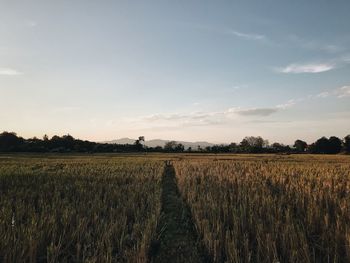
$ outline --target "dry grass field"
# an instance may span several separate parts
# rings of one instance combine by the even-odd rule
[[[215,262],[350,262],[350,165],[348,157],[328,156],[303,156],[283,157],[274,159],[269,156],[261,156],[253,160],[241,157],[235,160],[182,160],[174,163],[180,189],[183,196],[191,208],[197,229]]]
[[[216,155],[192,154],[107,155],[0,155],[0,262],[166,262],[186,262],[183,258],[193,258],[192,262],[350,262],[350,156],[300,155]]]
[[[7,262],[140,262],[144,262],[147,257],[148,246],[156,227],[160,209],[161,177],[163,170],[163,162],[147,160],[132,160],[125,158],[82,157],[60,158],[61,157],[41,158],[33,158],[1,158],[0,167],[0,262]]]

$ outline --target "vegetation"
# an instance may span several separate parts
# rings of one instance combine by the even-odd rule
[[[42,153],[46,152],[63,153],[71,152],[86,153],[97,153],[120,152],[138,152],[143,151],[143,146],[139,140],[135,141],[135,144],[129,145],[121,145],[115,144],[99,143],[87,141],[76,139],[70,135],[65,135],[61,137],[56,135],[49,139],[47,135],[43,135],[43,139],[39,139],[35,137],[28,139],[23,139],[22,137],[18,137],[16,133],[10,132],[4,132],[0,134],[0,152],[33,152]]]
[[[197,229],[215,262],[350,262],[350,165],[347,159],[343,162],[337,161],[330,163],[327,158],[314,159],[309,157],[293,159],[289,157],[283,161],[260,158],[254,161],[241,160],[231,161],[209,160],[211,159],[176,161],[175,165],[180,191],[191,208],[193,216]]]
[[[187,262],[350,262],[350,167],[349,156],[343,155],[324,156],[320,155],[224,154],[172,154],[133,155],[133,158],[120,155],[30,155],[22,154],[0,155],[0,262]]]
[[[164,147],[164,151],[169,152],[183,152],[185,148],[181,143],[177,143],[176,141],[170,141],[166,143]]]
[[[157,226],[160,211],[161,177],[164,167],[163,162],[148,160],[132,160],[125,158],[106,158],[102,157],[86,158],[19,158],[0,158],[0,262],[146,262],[149,247]]]
[[[346,136],[343,141],[337,137],[332,136],[328,139],[325,137],[319,138],[316,142],[309,145],[304,141],[297,139],[293,146],[286,145],[276,142],[270,145],[268,141],[260,137],[249,136],[244,138],[239,144],[234,143],[209,146],[203,149],[199,146],[195,150],[190,147],[186,149],[184,145],[175,141],[169,141],[162,147],[149,147],[145,146],[145,137],[141,136],[136,140],[134,144],[118,144],[98,143],[76,139],[70,135],[65,135],[61,137],[56,135],[49,139],[47,135],[43,135],[43,139],[34,138],[26,139],[17,136],[17,134],[12,132],[4,132],[0,134],[0,152],[36,152],[41,153],[45,152],[64,153],[70,152],[85,153],[139,152],[190,152],[213,153],[302,153],[325,154],[337,154],[343,152],[350,153],[350,135]]]

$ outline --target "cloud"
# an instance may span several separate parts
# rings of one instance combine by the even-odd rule
[[[350,97],[350,85],[346,85],[339,88],[327,91],[324,91],[316,95],[311,95],[308,97],[309,99],[316,98],[323,98],[334,97],[341,98]]]
[[[280,109],[276,107],[272,108],[256,108],[241,110],[237,110],[236,113],[240,115],[247,116],[268,116],[278,111]]]
[[[289,108],[293,106],[298,102],[302,101],[304,99],[292,99],[286,102],[287,103],[277,105],[276,108],[281,109],[285,109]]]
[[[322,92],[317,95],[316,96],[316,97],[321,98],[325,98],[330,96],[331,95],[330,92],[326,91],[325,91],[323,92]]]
[[[335,93],[338,98],[350,97],[350,86],[348,85],[349,86],[344,86],[339,88],[335,90]]]
[[[247,40],[260,41],[264,42],[268,42],[268,38],[265,35],[253,33],[248,33],[229,28],[219,28],[210,26],[202,25],[192,25],[192,27],[193,27],[200,30],[204,30],[209,32],[213,32],[218,34],[235,36],[236,37]]]
[[[286,66],[285,67],[275,68],[276,71],[282,73],[292,73],[296,74],[303,73],[319,73],[328,71],[332,70],[336,68],[339,68],[347,66],[350,62],[350,54],[345,54],[343,55],[338,57],[330,60],[327,61],[329,62],[319,63],[306,63],[302,64],[298,63],[293,63]]]
[[[320,63],[318,64],[290,64],[283,68],[278,68],[277,71],[283,73],[291,73],[295,74],[304,73],[319,73],[329,71],[335,68],[336,67],[335,64],[327,63]]]
[[[245,33],[233,30],[228,30],[228,33],[240,38],[250,40],[257,40],[259,41],[268,39],[266,37],[266,36],[258,34],[253,34]]]
[[[336,53],[341,51],[345,49],[335,44],[327,44],[321,43],[317,41],[305,39],[295,35],[290,35],[288,38],[288,40],[295,44],[297,46],[305,49],[319,51],[324,51],[328,53]]]
[[[184,113],[162,114],[154,114],[146,116],[143,116],[127,120],[128,122],[132,122],[136,124],[145,124],[150,125],[151,122],[153,127],[176,127],[199,126],[217,125],[233,123],[234,122],[238,122],[244,119],[252,117],[266,117],[288,108],[295,104],[295,102],[291,100],[284,104],[279,105],[272,107],[251,108],[247,108],[233,107],[222,111],[196,112]]]
[[[350,63],[350,54],[347,54],[345,55],[341,58],[342,62],[346,63]]]
[[[0,68],[0,75],[13,76],[17,75],[21,75],[22,73],[14,69],[10,68]]]

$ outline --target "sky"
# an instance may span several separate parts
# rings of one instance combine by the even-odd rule
[[[50,136],[68,134],[78,138],[96,141],[110,140],[124,137],[135,138],[142,135],[149,139],[167,139],[191,141],[207,141],[217,143],[240,142],[244,136],[261,136],[269,141],[290,144],[297,139],[303,139],[310,143],[323,136],[334,136],[345,137],[350,131],[350,1],[303,0],[287,1],[276,0],[228,1],[183,1],[83,0],[38,1],[0,0],[0,131],[13,131],[26,138],[46,134]]]

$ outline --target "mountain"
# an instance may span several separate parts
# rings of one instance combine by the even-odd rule
[[[180,143],[184,145],[186,149],[190,147],[193,149],[195,149],[199,146],[198,145],[202,148],[204,148],[208,146],[212,146],[215,144],[203,141],[194,142],[178,141],[176,142]],[[159,146],[164,147],[165,144],[171,140],[154,139],[152,140],[146,140],[145,145],[149,147],[154,147]],[[124,138],[120,138],[122,139],[118,139],[109,141],[105,141],[102,143],[117,144],[134,144],[136,139]]]

